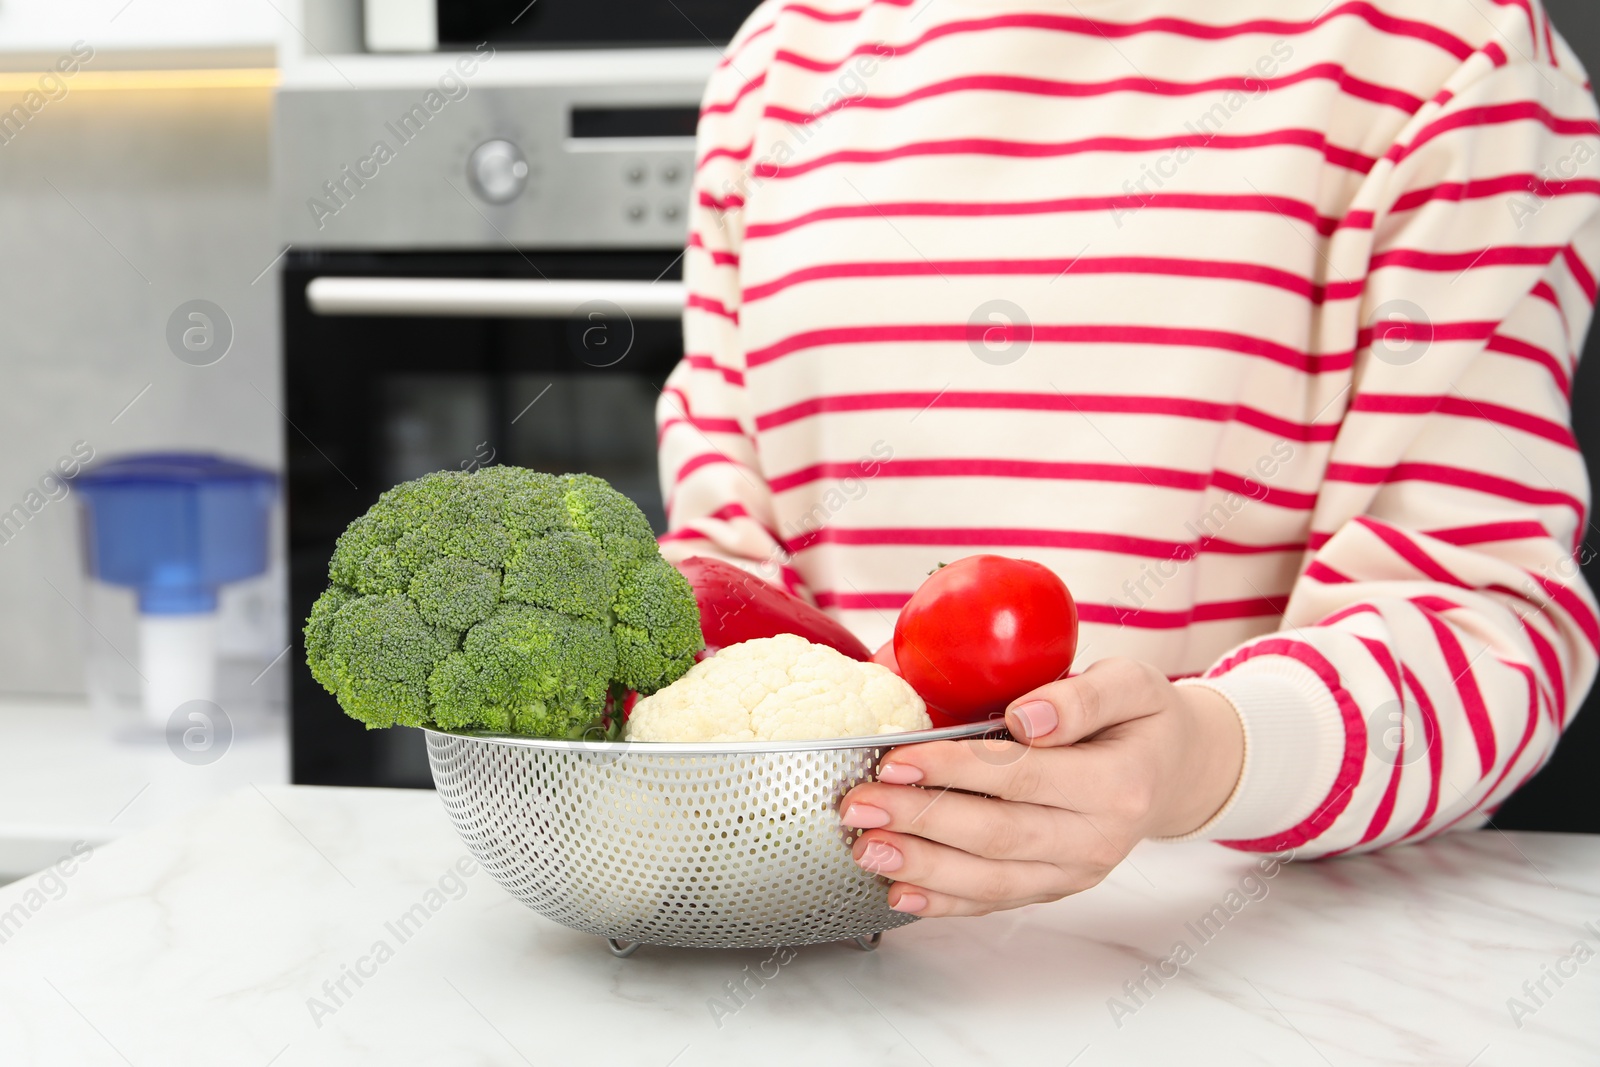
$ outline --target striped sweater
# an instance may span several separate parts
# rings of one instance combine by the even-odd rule
[[[1080,669],[1099,657],[1130,656],[1223,692],[1246,724],[1245,768],[1232,800],[1202,834],[1240,848],[1317,855],[1372,849],[1477,824],[1542,765],[1592,682],[1600,636],[1594,600],[1578,573],[1589,487],[1570,427],[1570,383],[1595,300],[1600,256],[1600,128],[1585,72],[1534,0],[1077,0],[768,0],[751,15],[709,84],[702,112],[686,277],[685,355],[659,401],[660,453],[672,555],[716,554],[783,581],[876,644],[888,638],[896,611],[936,562],[985,551],[1038,559],[1064,577],[1081,604]]]

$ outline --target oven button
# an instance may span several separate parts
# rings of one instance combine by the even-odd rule
[[[646,207],[643,203],[635,201],[627,205],[625,210],[628,218],[634,221],[640,221],[644,219],[647,213]]]
[[[626,180],[630,183],[636,184],[644,181],[647,175],[646,167],[641,163],[634,163],[629,166],[625,173]]]
[[[661,207],[661,214],[664,219],[668,221],[674,221],[679,217],[681,210],[680,205],[675,202],[668,202]]]
[[[522,193],[527,183],[529,166],[521,150],[512,142],[502,139],[494,139],[479,145],[469,156],[467,168],[469,182],[480,197],[489,203],[500,204],[510,202]]]
[[[680,169],[675,165],[670,164],[663,167],[660,172],[660,177],[663,182],[669,184],[675,183],[680,178]]]

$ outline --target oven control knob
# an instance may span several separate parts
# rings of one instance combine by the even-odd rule
[[[497,204],[510,202],[522,193],[527,183],[529,166],[521,150],[512,142],[502,139],[493,139],[485,142],[474,149],[468,159],[467,174],[470,183],[476,193],[487,202]]]

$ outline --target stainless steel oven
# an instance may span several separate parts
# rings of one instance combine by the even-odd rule
[[[587,471],[603,476],[635,499],[660,530],[664,521],[656,478],[653,412],[663,380],[681,355],[679,260],[684,241],[694,113],[708,64],[704,58],[667,77],[660,63],[648,71],[564,80],[524,65],[522,85],[484,80],[444,106],[407,142],[391,130],[434,83],[285,85],[278,104],[277,187],[287,245],[281,269],[291,607],[301,620],[325,583],[328,557],[338,533],[388,486],[431,470],[511,463],[552,471]],[[310,677],[297,647],[291,696],[292,766],[296,783],[426,787],[430,781],[419,731],[368,731],[346,717]],[[392,159],[364,166],[379,139],[391,142]]]

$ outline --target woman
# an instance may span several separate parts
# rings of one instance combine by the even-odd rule
[[[1570,430],[1569,383],[1592,311],[1600,252],[1600,128],[1584,72],[1535,1],[1459,2],[1056,0],[772,0],[754,12],[710,81],[703,110],[687,278],[686,353],[659,405],[672,553],[720,555],[784,580],[875,643],[887,640],[897,608],[937,562],[986,551],[1038,559],[1064,576],[1082,605],[1081,673],[1020,697],[1006,713],[1016,749],[946,742],[898,749],[842,806],[845,825],[864,828],[857,861],[894,879],[892,906],[926,916],[974,914],[1057,898],[1095,884],[1143,837],[1213,838],[1243,849],[1315,856],[1384,847],[1479,823],[1543,763],[1594,677],[1600,622],[1573,559],[1586,525],[1587,478]]]

